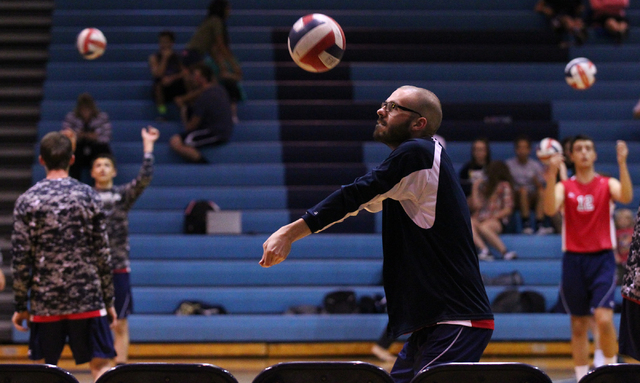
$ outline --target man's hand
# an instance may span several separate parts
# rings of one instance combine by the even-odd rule
[[[548,166],[545,173],[545,180],[548,184],[550,183],[555,185],[558,172],[564,160],[563,154],[556,153],[550,157],[548,162]]]
[[[159,130],[154,127],[149,125],[147,128],[142,128],[141,132],[141,136],[143,140],[143,142],[155,142],[159,138],[160,134]]]
[[[12,317],[12,322],[14,326],[18,331],[27,332],[29,329],[30,325],[29,316],[29,312],[27,311],[22,311],[20,312],[14,312],[13,316]],[[22,325],[25,320],[27,323],[26,327]]]
[[[143,142],[143,153],[152,153],[154,148],[154,144],[158,139],[160,135],[159,130],[152,126],[148,126],[146,129],[142,127],[141,134]]]
[[[627,158],[629,153],[627,145],[625,141],[619,140],[616,143],[616,148],[617,160],[618,164],[621,164],[626,163]]]
[[[288,237],[282,233],[282,228],[269,237],[263,245],[263,256],[259,263],[263,267],[269,267],[283,262],[287,257],[291,249],[292,241],[288,239]]]
[[[270,236],[263,245],[263,256],[259,263],[263,267],[269,267],[283,262],[287,257],[291,250],[292,243],[312,233],[311,231],[303,219],[299,219],[291,223],[282,227]]]

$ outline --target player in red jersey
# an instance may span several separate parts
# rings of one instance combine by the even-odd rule
[[[600,342],[605,358],[605,364],[615,363],[617,350],[616,335],[613,323],[613,310],[615,286],[615,260],[612,248],[616,247],[615,232],[612,216],[613,202],[630,203],[633,197],[633,189],[626,162],[629,149],[624,141],[617,141],[616,148],[620,180],[599,175],[593,167],[597,157],[593,140],[586,136],[578,135],[572,140],[570,157],[575,165],[575,175],[567,180],[555,183],[557,175],[562,159],[562,155],[557,155],[551,158],[548,170],[545,176],[547,184],[545,188],[544,203],[545,214],[551,216],[561,209],[564,215],[562,234],[564,252],[561,289],[560,294],[564,304],[571,316],[571,346],[577,382],[588,372],[589,343],[588,336],[589,320],[593,315],[600,335]]]

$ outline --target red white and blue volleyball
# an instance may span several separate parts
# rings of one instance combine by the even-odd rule
[[[288,43],[289,52],[294,62],[301,68],[310,72],[325,72],[335,67],[341,60],[346,46],[346,42],[344,33],[340,25],[330,17],[323,14],[314,13],[306,15],[297,20],[289,32]]]
[[[553,155],[558,154],[563,154],[563,149],[561,143],[555,139],[550,137],[546,137],[541,140],[536,151],[536,155],[540,161],[546,164]]]
[[[105,51],[107,43],[105,36],[98,28],[86,28],[78,34],[76,43],[78,51],[85,59],[92,60],[102,56]]]
[[[573,89],[584,90],[589,88],[594,84],[597,71],[596,67],[588,58],[580,57],[572,60],[567,64],[564,71],[566,81]]]

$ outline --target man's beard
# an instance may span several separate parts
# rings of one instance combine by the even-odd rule
[[[379,120],[375,130],[374,129],[373,138],[374,140],[385,144],[389,146],[396,147],[405,141],[411,138],[410,130],[410,126],[411,122],[409,120],[405,123],[393,125],[386,125],[386,130],[379,129],[379,127],[384,128],[383,122]]]

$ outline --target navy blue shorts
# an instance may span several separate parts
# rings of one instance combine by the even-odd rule
[[[29,360],[43,360],[48,364],[57,364],[67,339],[76,364],[88,363],[95,358],[101,358],[110,359],[116,357],[112,333],[109,327],[109,319],[105,316],[95,318],[72,320],[65,320],[42,323],[31,323],[29,345]]]
[[[565,252],[563,257],[562,270],[561,296],[563,305],[569,310],[569,314],[576,316],[586,316],[593,315],[593,310],[600,307],[613,309],[616,284],[616,266],[613,252],[609,250],[598,253],[587,253],[589,254]]]
[[[445,363],[458,362],[478,362],[490,340],[493,333],[492,329],[476,328],[463,326],[442,324],[443,325],[429,326],[412,333],[399,354],[391,371],[391,375],[395,383],[409,383],[421,369]]]
[[[619,338],[619,353],[628,356],[640,361],[640,337],[637,336],[640,334],[640,304],[631,301],[627,299],[623,299],[622,306],[622,310],[620,319]]]
[[[126,319],[133,311],[133,306],[132,293],[130,281],[130,273],[113,273],[113,280],[115,295],[115,301],[114,306],[119,320],[120,319]]]

